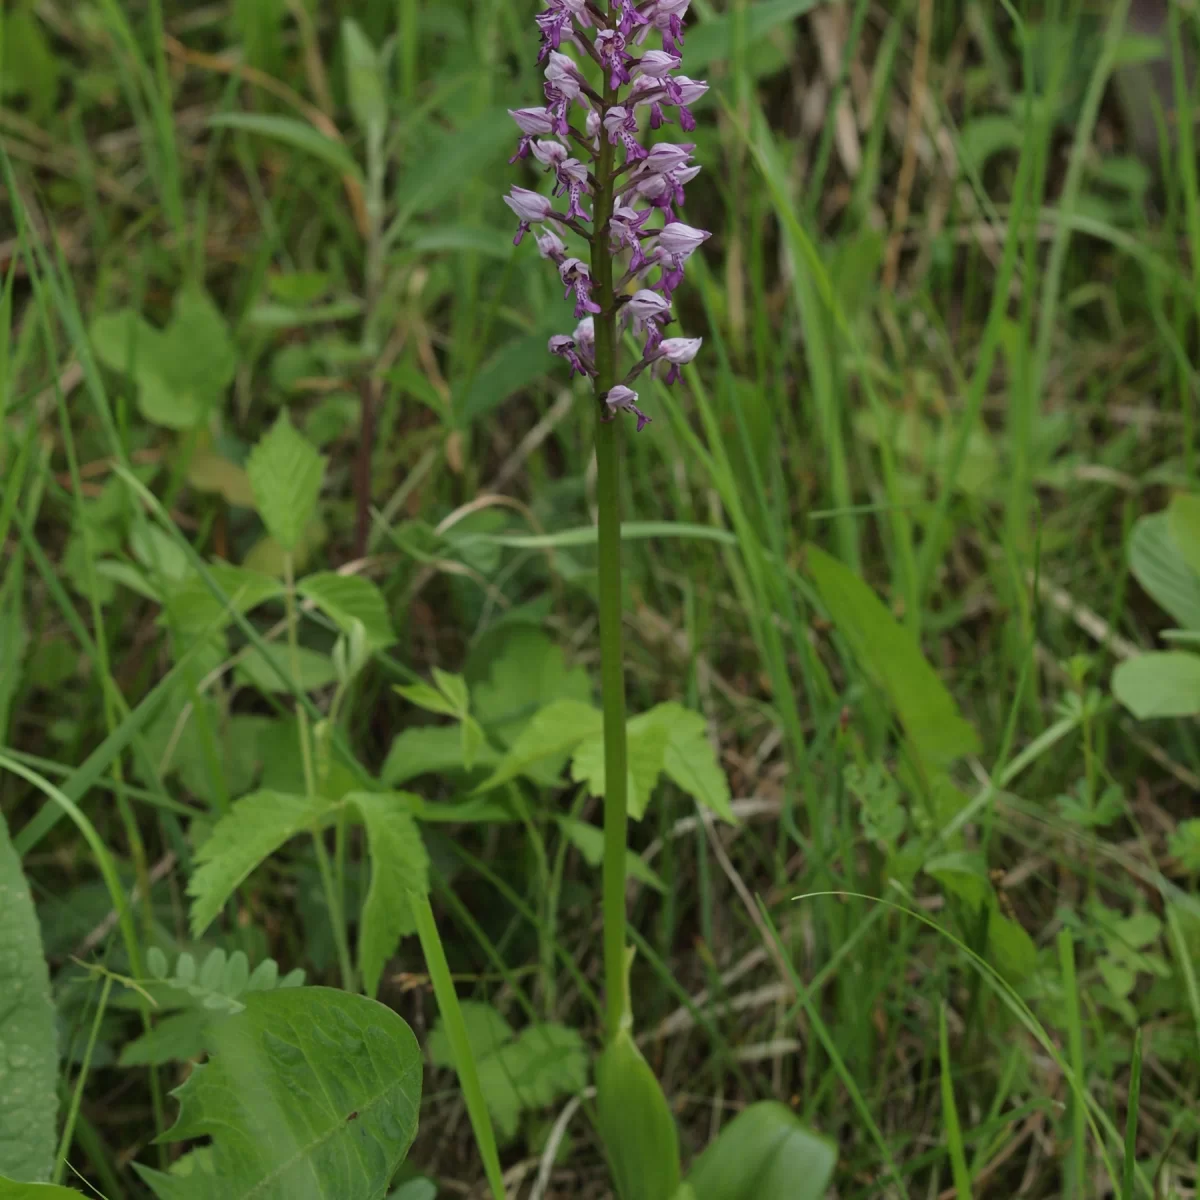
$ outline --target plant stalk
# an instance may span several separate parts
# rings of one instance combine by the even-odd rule
[[[603,310],[594,318],[597,413],[596,446],[597,473],[599,616],[605,774],[603,888],[603,930],[607,1036],[610,1041],[622,1027],[625,1011],[625,866],[627,831],[627,752],[622,640],[621,549],[619,495],[619,421],[601,419],[608,415],[603,396],[617,381],[617,321],[609,233],[614,197],[614,147],[601,135],[591,250],[591,273],[596,301]],[[613,88],[605,86],[605,105],[614,104]]]

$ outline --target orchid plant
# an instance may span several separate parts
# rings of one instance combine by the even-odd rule
[[[650,140],[650,135],[676,123],[684,133],[696,128],[690,107],[709,87],[681,73],[687,0],[551,0],[536,20],[541,34],[538,61],[545,64],[544,105],[510,111],[521,133],[512,162],[531,158],[554,178],[550,195],[515,185],[504,199],[519,219],[515,244],[536,226],[537,253],[556,266],[567,297],[574,297],[575,330],[550,338],[548,352],[565,360],[572,372],[592,379],[597,411],[596,435],[601,665],[605,758],[603,907],[607,1032],[610,1043],[630,1021],[625,996],[625,851],[627,832],[627,763],[621,617],[619,477],[619,415],[632,415],[639,433],[650,420],[633,385],[645,371],[671,384],[699,351],[702,339],[663,335],[672,321],[672,295],[683,280],[685,262],[711,235],[680,220],[685,187],[701,170],[692,161],[693,143]],[[630,332],[641,346],[640,358],[621,374],[618,336]],[[568,237],[587,243],[588,261],[571,250]]]

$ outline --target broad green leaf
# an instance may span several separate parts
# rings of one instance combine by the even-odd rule
[[[662,1200],[675,1194],[681,1182],[678,1134],[674,1118],[657,1078],[639,1051],[628,1030],[621,1029],[602,1053],[595,1068],[597,1125],[619,1200]]]
[[[494,788],[517,777],[548,757],[568,753],[582,741],[599,733],[602,727],[602,714],[589,705],[568,698],[554,702],[541,710],[525,728],[501,760],[494,773],[474,790],[478,793]]]
[[[61,69],[60,61],[52,49],[33,10],[33,5],[18,5],[4,16],[2,52],[0,56],[0,99],[13,95],[24,95],[29,103],[29,116],[40,126],[53,114]]]
[[[562,1096],[577,1093],[585,1087],[587,1074],[587,1053],[581,1036],[577,1031],[555,1023],[543,1023],[527,1027],[517,1037],[477,1063],[479,1082],[499,1135],[507,1141],[516,1134],[521,1112],[546,1107]]]
[[[662,730],[666,739],[663,768],[669,778],[701,805],[729,823],[735,823],[728,781],[718,762],[707,733],[706,722],[702,716],[674,702],[657,705],[647,715],[648,721]]]
[[[463,742],[460,730],[453,725],[440,726],[419,726],[406,729],[395,737],[381,770],[380,779],[384,785],[395,787],[423,774],[438,774],[467,769],[463,760]],[[499,754],[483,742],[476,750],[473,767],[478,768],[493,768],[499,760]]]
[[[1025,135],[1021,125],[1010,116],[1002,113],[988,113],[973,118],[964,123],[959,132],[960,153],[976,172],[982,172],[988,161],[997,153],[1020,149]]]
[[[64,1187],[48,1183],[24,1183],[0,1176],[0,1200],[79,1200],[81,1193]]]
[[[320,132],[308,123],[294,118],[265,114],[237,113],[224,113],[211,116],[208,122],[211,127],[234,129],[267,137],[301,151],[333,168],[341,174],[362,181],[363,171],[343,143]]]
[[[668,741],[665,730],[655,722],[646,720],[649,714],[644,714],[627,722],[627,808],[633,819],[641,819],[644,815],[664,764]],[[580,744],[571,758],[571,777],[578,782],[585,782],[592,796],[604,797],[606,785],[603,737],[596,736]]]
[[[776,1101],[762,1101],[749,1106],[729,1123],[693,1164],[688,1179],[697,1200],[820,1200],[825,1196],[837,1161],[836,1147],[832,1142],[809,1131],[792,1111]]]
[[[961,899],[973,909],[977,909],[991,898],[993,891],[988,875],[986,863],[982,854],[965,851],[956,851],[931,858],[924,866],[925,873],[938,881],[947,891]]]
[[[386,124],[388,113],[386,83],[380,57],[357,23],[350,18],[342,18],[342,40],[345,57],[346,83],[351,112],[363,133],[380,134]]]
[[[514,1038],[514,1032],[504,1017],[492,1005],[476,1001],[461,1001],[460,1007],[466,1029],[472,1057],[477,1060],[481,1060]],[[455,1062],[450,1042],[439,1017],[426,1042],[426,1048],[432,1064],[445,1068],[454,1068]]]
[[[1189,494],[1178,494],[1172,500],[1167,512],[1170,538],[1186,565],[1196,577],[1200,580],[1200,496]]]
[[[367,645],[373,651],[389,646],[396,640],[383,594],[375,584],[362,576],[341,574],[334,572],[320,572],[300,580],[296,587],[301,595],[310,600],[344,632],[352,633],[354,622],[360,622],[365,632]]]
[[[231,505],[251,509],[254,505],[254,494],[244,468],[215,453],[202,451],[195,454],[188,462],[187,479],[190,486],[201,492],[219,494]]]
[[[452,405],[461,422],[468,423],[483,417],[547,372],[544,354],[547,338],[562,321],[552,322],[547,319],[533,335],[511,340],[485,361],[473,376],[468,378],[452,398]]]
[[[1183,553],[1172,537],[1168,513],[1157,513],[1139,519],[1135,524],[1130,539],[1128,555],[1130,569],[1144,590],[1185,630],[1200,630],[1200,576],[1189,567]]]
[[[50,1178],[57,1146],[56,1119],[58,1107],[57,1081],[58,1059],[55,1011],[35,907],[4,818],[0,818],[0,1035],[0,1172],[23,1182],[38,1182]]]
[[[247,464],[247,470],[260,514],[271,536],[287,551],[295,551],[307,526],[315,513],[326,461],[292,425],[284,411],[253,450]]]
[[[293,659],[289,646],[267,642],[265,650],[251,646],[238,664],[235,673],[238,680],[261,692],[281,694],[290,692],[290,687],[278,676],[277,666],[289,680],[293,678]],[[337,681],[335,666],[329,656],[299,645],[296,651],[299,678],[295,681],[302,691],[313,691],[330,686]]]
[[[330,802],[319,795],[312,797],[262,790],[245,797],[235,803],[229,813],[218,821],[210,837],[198,850],[195,857],[197,868],[188,885],[188,894],[192,897],[191,920],[193,935],[199,937],[211,923],[236,888],[263,861],[296,834],[314,827],[331,809]]]
[[[469,695],[467,685],[462,676],[444,671],[434,665],[432,672],[435,683],[441,693],[450,701],[455,715],[464,716],[469,710]]]
[[[1120,663],[1113,672],[1112,689],[1117,699],[1139,719],[1188,716],[1200,713],[1200,655],[1179,651],[1147,653]]]
[[[194,1007],[163,1017],[156,1022],[153,1028],[125,1045],[117,1063],[123,1067],[159,1065],[175,1061],[185,1061],[199,1057],[203,1053],[205,1030],[212,1013],[203,1007]]]
[[[918,756],[930,766],[945,766],[955,759],[980,749],[976,731],[963,719],[952,696],[923,655],[915,639],[897,621],[869,587],[854,572],[810,542],[806,549],[808,568],[827,611],[850,648],[861,671],[875,682],[887,695]]]
[[[215,596],[205,580],[197,573],[192,573],[168,591],[165,604],[169,612],[169,623],[178,632],[193,634],[209,631],[216,632],[233,622],[235,615],[247,612],[259,605],[282,595],[282,587],[279,581],[266,574],[221,562],[207,564],[207,574],[228,599],[224,603]],[[226,620],[219,624],[223,615]]]
[[[413,1032],[395,1012],[365,997],[327,988],[298,988],[249,995],[245,1011],[213,1024],[209,1037],[210,1059],[173,1093],[181,1103],[177,1122],[164,1136],[171,1141],[212,1137],[212,1176],[197,1173],[179,1179],[138,1165],[138,1172],[163,1200],[250,1200],[374,1200],[384,1194],[416,1133],[423,1063]]]
[[[599,868],[603,861],[604,840],[603,831],[595,826],[572,818],[561,817],[557,820],[565,836],[579,851],[587,864],[594,868]],[[641,857],[631,850],[626,850],[626,875],[638,880],[665,895],[667,888],[665,882]]]
[[[988,919],[988,957],[994,961],[998,970],[1012,982],[1017,983],[1031,975],[1037,967],[1037,949],[1031,937],[1021,925],[1001,913],[994,901]]]
[[[411,891],[425,892],[428,888],[428,859],[418,827],[404,804],[404,798],[391,793],[352,792],[343,798],[343,802],[357,808],[366,829],[371,866],[371,880],[362,911],[358,942],[358,957],[365,991],[372,997],[376,994],[384,964],[394,951],[401,936],[415,931],[408,898]]]
[[[428,712],[457,718],[458,713],[453,703],[436,688],[422,681],[407,685],[395,685],[394,690],[406,700]]]

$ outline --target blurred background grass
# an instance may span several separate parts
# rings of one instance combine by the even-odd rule
[[[681,329],[707,342],[684,387],[646,390],[650,429],[626,440],[625,519],[646,524],[626,544],[631,711],[676,698],[704,711],[745,821],[720,835],[678,803],[658,805],[634,836],[668,890],[638,895],[638,1019],[693,1153],[740,1104],[776,1095],[840,1143],[837,1195],[1100,1196],[1105,1156],[1120,1158],[1134,1027],[1148,1030],[1136,1144],[1139,1195],[1191,1196],[1196,1185],[1200,922],[1191,906],[1170,922],[1165,898],[1195,895],[1195,872],[1170,849],[1177,822],[1195,811],[1200,745],[1189,722],[1137,727],[1107,697],[1113,659],[1150,645],[1164,620],[1126,573],[1125,541],[1135,519],[1195,483],[1199,218],[1193,112],[1196,12],[1162,2],[693,0],[684,69],[714,86],[700,107],[688,220],[714,231],[678,299]],[[259,769],[296,753],[267,726],[281,699],[263,669],[235,704],[208,705],[204,679],[225,657],[191,659],[171,722],[145,734],[171,770],[149,779],[122,752],[135,735],[127,716],[180,656],[185,631],[136,580],[188,569],[177,544],[149,524],[118,464],[149,487],[200,555],[277,573],[281,559],[247,500],[245,454],[281,408],[331,460],[320,514],[303,547],[307,566],[356,564],[384,587],[400,643],[378,658],[344,715],[348,744],[372,772],[414,715],[390,689],[439,665],[481,678],[498,634],[531,622],[595,674],[592,551],[569,532],[592,523],[591,404],[545,354],[545,337],[571,325],[554,278],[526,245],[515,252],[501,195],[516,178],[507,109],[538,100],[531,1],[9,1],[2,16],[0,402],[0,740],[50,780],[72,779],[124,869],[153,883],[157,917],[184,937],[179,896],[191,845]],[[434,849],[453,885],[442,898],[457,968],[485,991],[525,986],[545,1013],[585,1024],[593,1018],[555,971],[555,950],[595,967],[598,878],[572,859],[546,895],[523,833],[472,826]],[[806,582],[803,546],[810,538],[865,577],[920,643],[981,739],[933,813],[899,767],[887,708]],[[905,833],[950,812],[971,825],[972,867],[1026,940],[1012,978],[1093,1102],[1085,1113],[1061,1071],[943,935],[866,899],[790,897],[826,890],[882,895],[895,882],[975,949],[961,891],[904,861]],[[114,1069],[122,1035],[115,1018],[89,1080],[77,1137],[80,1168],[111,1197],[138,1194],[123,1166],[156,1131],[143,1074]],[[103,944],[106,903],[83,843],[60,828],[25,853],[53,961]],[[240,943],[321,977],[334,959],[307,862],[258,888]],[[456,1092],[429,1088],[416,1160],[456,1195],[478,1182]],[[388,130],[374,147],[356,129],[340,22],[346,16],[389,55]],[[563,1195],[605,1194],[596,1149],[583,1137],[562,1156]],[[428,997],[412,950],[386,995],[421,1031]],[[36,819],[43,802],[20,778],[2,776],[0,800],[13,831]],[[773,914],[796,974],[777,961],[751,895]],[[62,1002],[68,1073],[82,1018]],[[1076,944],[1075,989],[1056,938],[1066,929]],[[452,799],[455,787],[428,774],[421,792]]]

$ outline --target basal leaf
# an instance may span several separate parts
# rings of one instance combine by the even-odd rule
[[[696,1160],[687,1178],[697,1200],[820,1200],[825,1196],[838,1157],[834,1143],[809,1131],[792,1111],[779,1102],[767,1101],[752,1104],[730,1122]]]
[[[424,892],[428,890],[428,860],[418,827],[400,796],[392,793],[353,792],[342,799],[357,809],[365,825],[371,865],[371,881],[363,907],[358,944],[359,965],[367,994],[373,997],[377,991],[384,964],[394,951],[400,936],[414,931],[408,896],[411,891]]]
[[[955,701],[925,657],[913,636],[900,625],[871,589],[850,569],[811,543],[806,548],[809,571],[834,624],[845,639],[861,671],[884,691],[919,757],[931,766],[943,766],[980,748],[976,731],[962,718]]]
[[[192,897],[191,920],[193,935],[199,937],[211,923],[238,885],[264,860],[293,836],[314,826],[331,810],[330,802],[322,797],[312,797],[262,790],[243,798],[216,824],[210,837],[197,851],[195,859],[198,866],[188,885],[188,894]]]
[[[1120,663],[1113,672],[1112,688],[1117,699],[1139,719],[1192,716],[1200,712],[1200,655],[1179,651],[1147,653]]]
[[[248,995],[246,1011],[213,1024],[209,1039],[210,1058],[174,1094],[181,1104],[178,1120],[165,1137],[172,1140],[212,1137],[212,1175],[169,1176],[138,1165],[139,1174],[163,1200],[250,1200],[375,1200],[382,1195],[406,1154],[416,1132],[422,1073],[421,1055],[413,1032],[395,1012],[365,997],[327,988],[299,988]]]
[[[271,536],[287,551],[295,551],[315,511],[323,478],[326,461],[294,427],[284,411],[250,454],[247,469],[259,512]]]
[[[627,1031],[622,1029],[604,1050],[596,1064],[597,1126],[608,1160],[619,1200],[658,1200],[674,1196],[681,1183],[678,1134],[674,1118],[659,1082]]]
[[[36,912],[18,855],[10,839],[6,823],[0,815],[0,1025],[3,1047],[0,1051],[0,1172],[18,1181],[36,1183],[50,1178],[57,1146],[56,1121],[58,1107],[57,1086],[58,1057],[54,1007]]]
[[[320,572],[300,580],[296,587],[301,595],[310,600],[344,632],[350,633],[356,620],[364,627],[368,647],[373,651],[392,645],[396,640],[386,602],[380,589],[370,580],[358,575],[345,575],[334,572]]]
[[[568,753],[582,741],[599,733],[602,727],[601,713],[591,706],[575,700],[563,699],[552,703],[536,714],[501,760],[494,773],[477,788],[477,792],[490,790],[522,774],[546,758]]]

